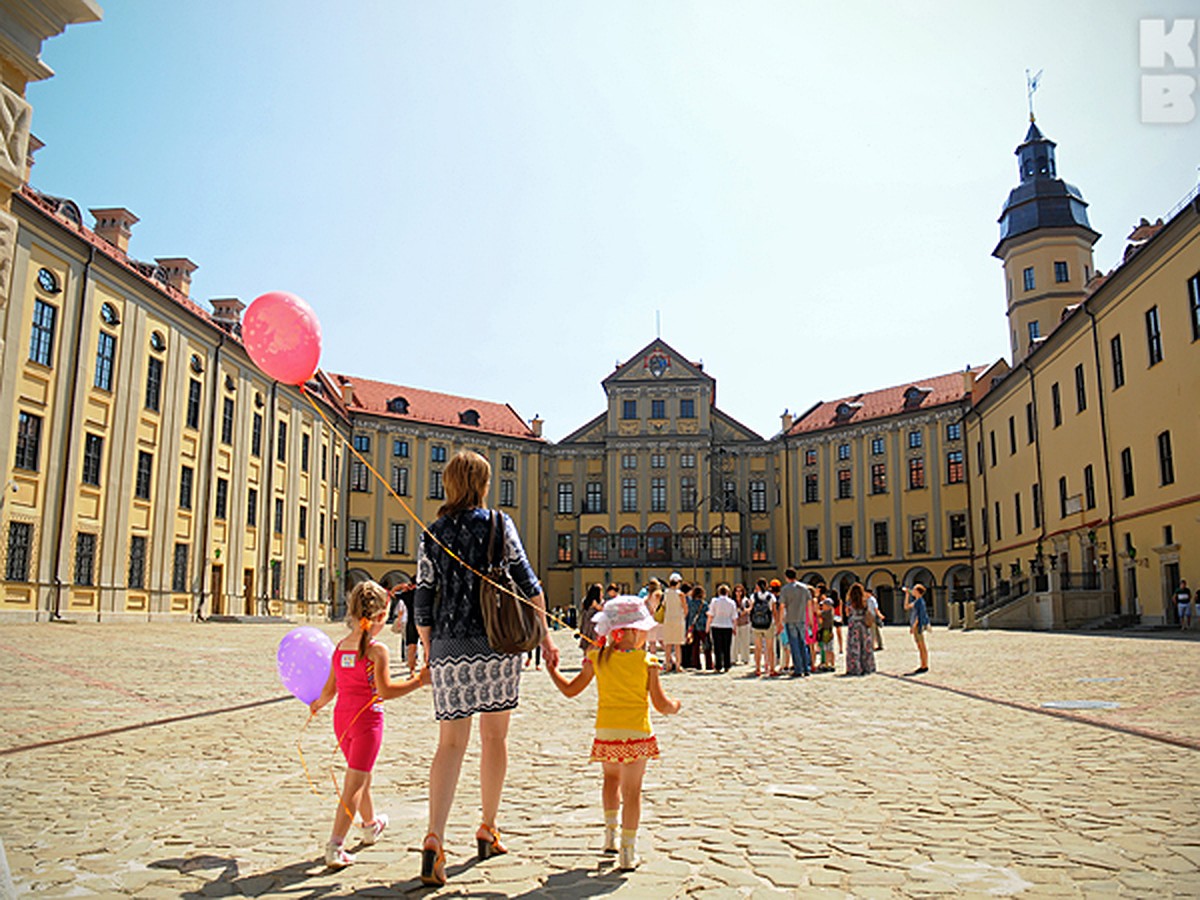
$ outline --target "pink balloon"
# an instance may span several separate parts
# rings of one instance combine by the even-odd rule
[[[285,292],[270,292],[257,297],[245,312],[242,323],[242,338],[250,357],[263,372],[275,380],[292,385],[302,385],[312,377],[318,365],[321,347],[321,329],[315,313],[303,300],[293,294]]]
[[[283,686],[296,697],[306,704],[310,704],[319,697],[329,675],[331,663],[335,648],[332,639],[322,631],[312,626],[304,626],[292,630],[281,640],[277,652],[277,669]]]

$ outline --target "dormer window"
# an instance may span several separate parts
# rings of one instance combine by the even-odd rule
[[[479,425],[479,413],[475,410],[470,409],[460,412],[459,417],[460,424],[476,427]]]
[[[852,402],[842,401],[836,408],[836,417],[838,421],[845,421],[852,417],[858,410],[862,408],[862,404],[857,402]]]
[[[920,405],[926,396],[931,392],[930,389],[917,386],[911,386],[904,392],[904,402],[905,408],[914,408]]]
[[[404,398],[398,396],[390,399],[387,403],[387,410],[392,413],[401,414],[408,414],[408,401]]]

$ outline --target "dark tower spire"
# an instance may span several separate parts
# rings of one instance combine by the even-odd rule
[[[1091,231],[1086,209],[1087,204],[1078,188],[1058,178],[1056,168],[1055,151],[1056,143],[1043,135],[1036,123],[1031,122],[1023,142],[1016,149],[1019,165],[1020,184],[1011,191],[999,219],[1001,244],[1006,240],[1039,228],[1078,227]],[[1002,258],[1001,245],[993,254]]]
[[[1005,270],[1011,345],[1014,363],[1019,361],[1058,324],[1064,309],[1086,297],[1086,284],[1092,273],[1092,247],[1101,236],[1091,228],[1087,214],[1087,204],[1078,188],[1058,178],[1054,142],[1045,136],[1032,118],[1022,143],[1015,150],[1019,166],[1019,184],[1010,192],[999,219],[1000,239],[992,254],[1003,261]]]

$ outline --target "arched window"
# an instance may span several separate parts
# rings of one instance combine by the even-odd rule
[[[480,417],[478,412],[472,408],[464,411],[460,412],[459,416],[460,424],[476,427],[479,425]]]
[[[408,414],[408,401],[402,397],[398,396],[390,399],[387,403],[387,411],[398,414]]]
[[[727,526],[717,526],[711,530],[711,556],[713,560],[729,560],[733,558],[733,541],[731,533]]]
[[[669,549],[671,537],[671,529],[667,524],[659,522],[651,525],[647,532],[647,561],[667,561],[670,557]]]
[[[589,561],[606,561],[608,554],[608,536],[606,531],[603,527],[597,526],[588,531],[587,542],[587,557]]]
[[[620,529],[619,540],[619,554],[621,559],[632,559],[637,557],[638,553],[638,531],[631,525],[626,525]]]
[[[680,551],[682,558],[689,559],[694,559],[698,557],[700,548],[699,533],[695,526],[690,525],[683,527],[680,537]]]

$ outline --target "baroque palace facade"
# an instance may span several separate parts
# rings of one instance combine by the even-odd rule
[[[1124,614],[1152,623],[1171,621],[1169,597],[1181,577],[1200,583],[1200,416],[1200,204],[1193,193],[1163,220],[1136,227],[1122,263],[1106,276],[1096,272],[1090,250],[1096,240],[1081,193],[1057,177],[1053,145],[1034,124],[1017,150],[1020,180],[1004,207],[996,253],[1005,270],[1012,360],[858,393],[783,416],[778,433],[764,438],[715,405],[716,379],[660,338],[650,342],[604,379],[607,407],[556,444],[507,405],[322,370],[302,389],[272,382],[252,365],[240,341],[241,301],[228,297],[203,306],[188,295],[194,263],[184,258],[135,259],[128,250],[136,215],[121,208],[92,209],[89,228],[78,205],[28,185],[34,150],[24,84],[51,74],[28,49],[72,23],[100,17],[90,0],[61,0],[54,21],[9,3],[0,22],[0,100],[4,105],[0,190],[0,616],[33,620],[65,617],[116,620],[212,614],[323,616],[337,613],[346,588],[367,576],[392,586],[412,579],[421,524],[437,516],[444,463],[463,447],[486,455],[494,468],[489,503],[513,516],[553,607],[576,603],[591,582],[616,583],[628,592],[675,570],[705,587],[775,577],[788,565],[839,590],[858,579],[875,587],[889,620],[900,619],[898,586],[921,582],[931,587],[935,619],[956,620],[960,601],[975,600],[977,616],[992,626],[1059,627]]]

